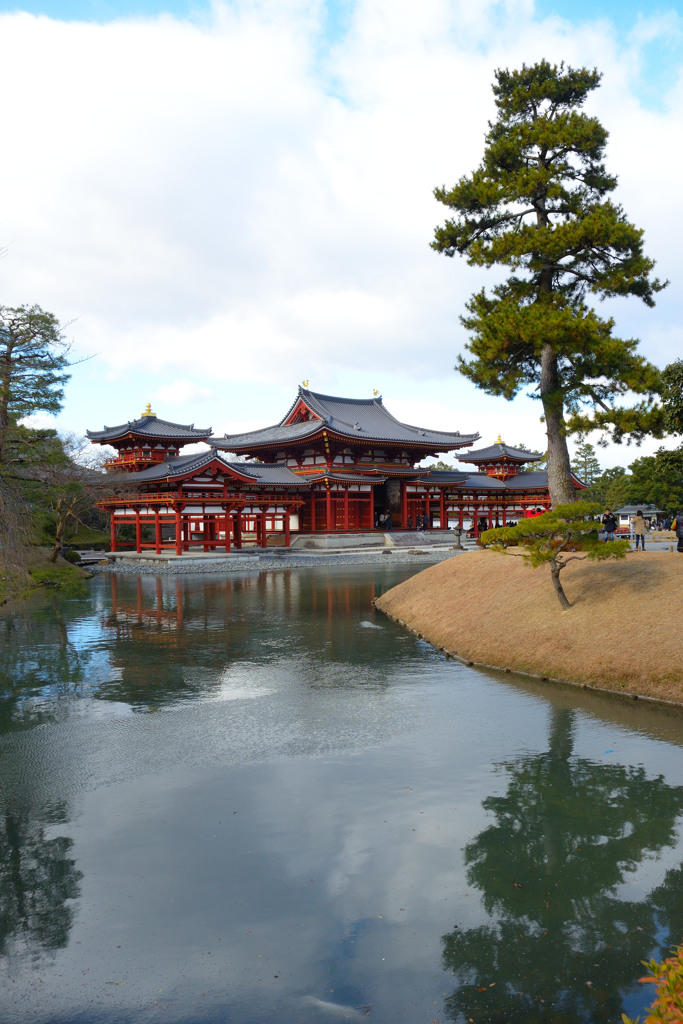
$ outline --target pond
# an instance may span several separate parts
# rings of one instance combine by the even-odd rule
[[[665,950],[683,936],[683,714],[673,709],[471,668],[447,659],[373,610],[371,599],[416,570],[367,566],[290,570],[239,577],[96,577],[81,596],[43,600],[0,623],[0,1021],[4,1024],[138,1024],[159,1021],[222,1024],[319,1024],[347,1020],[394,1024],[446,1022],[619,1022],[622,1010],[634,1016],[652,999],[651,987],[638,984],[642,959]]]

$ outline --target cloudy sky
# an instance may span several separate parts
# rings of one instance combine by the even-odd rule
[[[432,252],[428,245],[446,210],[433,199],[433,187],[454,182],[480,162],[487,119],[493,115],[493,69],[544,59],[600,68],[604,82],[588,103],[609,130],[608,167],[619,175],[618,199],[646,236],[646,249],[671,284],[651,311],[632,299],[608,304],[623,336],[640,338],[643,352],[660,366],[683,353],[683,337],[678,246],[683,214],[683,8],[677,0],[439,0],[119,0],[19,0],[18,6],[0,0],[4,155],[0,168],[0,242],[7,250],[0,264],[2,304],[37,303],[60,317],[77,355],[93,357],[75,367],[58,427],[80,433],[135,418],[150,400],[159,416],[224,432],[262,427],[282,418],[302,381],[325,393],[369,398],[376,387],[395,416],[428,427],[460,430],[545,448],[537,401],[490,399],[452,370],[467,338],[458,318],[468,295],[493,277]],[[631,461],[639,452],[611,447],[601,455],[604,466]]]

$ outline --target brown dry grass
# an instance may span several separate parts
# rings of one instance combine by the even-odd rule
[[[530,569],[519,557],[480,550],[434,565],[386,593],[377,602],[377,607],[421,633],[429,641],[475,663],[683,703],[683,632],[678,618],[683,604],[683,554],[658,552],[630,553],[624,561],[594,562],[587,560],[571,562],[562,573],[563,586],[573,607],[563,612],[552,587],[549,568]]]

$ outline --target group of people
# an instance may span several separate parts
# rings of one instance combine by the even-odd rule
[[[635,539],[636,551],[640,550],[644,551],[646,533],[649,526],[643,515],[642,510],[638,509],[635,516],[630,521],[630,529]],[[615,541],[615,533],[618,528],[617,517],[607,508],[601,520],[604,532],[604,542]],[[683,508],[671,521],[668,527],[676,532],[677,539],[677,552],[683,552]]]
[[[374,528],[388,532],[393,531],[393,516],[390,510],[375,514]],[[417,513],[414,530],[423,532],[430,528],[430,516],[426,513]],[[407,520],[407,530],[413,531],[413,520],[411,515]]]
[[[393,517],[391,512],[387,510],[387,511],[375,514],[375,519],[374,528],[389,532],[393,531]]]

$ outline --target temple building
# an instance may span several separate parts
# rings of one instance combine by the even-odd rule
[[[476,471],[426,469],[417,465],[426,459],[472,447],[480,435],[437,431],[405,424],[393,417],[379,395],[370,399],[351,399],[322,395],[300,386],[295,401],[279,423],[251,432],[214,438],[211,429],[178,424],[159,419],[149,406],[139,419],[86,434],[92,443],[111,445],[117,453],[104,464],[112,476],[112,493],[97,503],[110,515],[112,552],[122,549],[186,552],[240,549],[245,544],[288,546],[348,534],[365,535],[381,530],[410,530],[424,517],[430,529],[470,529],[476,537],[482,529],[549,507],[546,471],[525,470],[525,464],[541,460],[544,455],[514,448],[500,441],[489,447],[457,454],[458,461],[475,464]],[[183,456],[182,447],[200,442],[207,446],[203,451]]]

